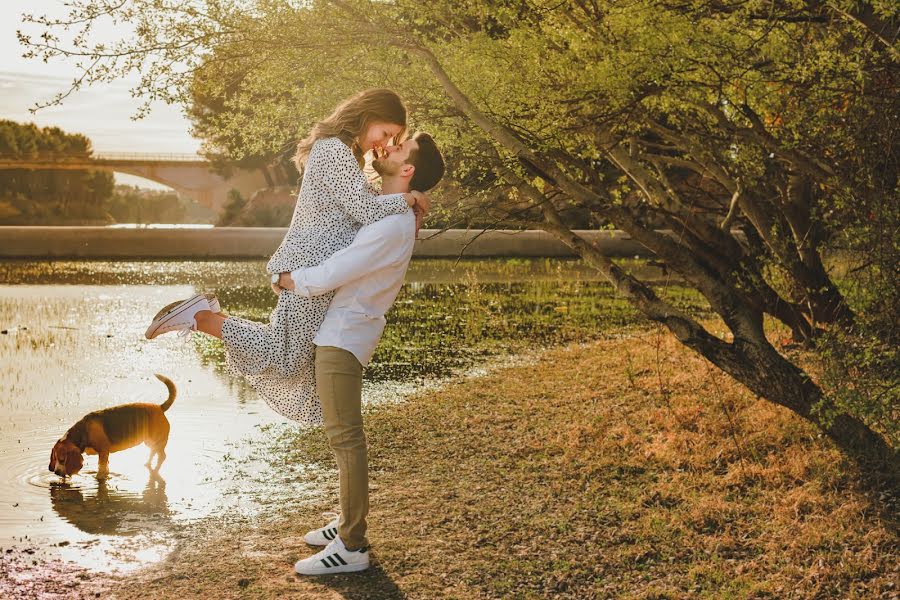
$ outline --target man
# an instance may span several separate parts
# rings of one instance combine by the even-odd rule
[[[307,575],[331,574],[364,570],[369,566],[368,541],[366,537],[368,502],[367,449],[361,414],[362,370],[371,358],[385,327],[385,314],[399,293],[412,253],[419,222],[418,217],[410,212],[389,216],[361,228],[350,246],[337,252],[320,265],[281,274],[277,285],[299,295],[314,296],[337,290],[314,342],[316,388],[321,400],[326,435],[336,458],[339,472],[341,515],[322,528],[309,532],[305,538],[309,544],[328,545],[320,552],[295,564],[296,573]],[[406,192],[410,190],[428,191],[438,183],[445,171],[444,161],[430,134],[418,133],[401,144],[386,149],[386,154],[372,163],[382,178],[382,194]]]

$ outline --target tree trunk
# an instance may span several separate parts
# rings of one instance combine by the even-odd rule
[[[888,461],[896,465],[896,454],[881,437],[856,418],[844,413],[826,423],[812,408],[824,398],[822,392],[805,373],[779,354],[766,340],[762,327],[761,311],[753,308],[686,247],[641,225],[624,207],[603,204],[602,212],[639,242],[652,249],[700,290],[734,333],[734,343],[728,343],[712,335],[691,317],[661,299],[647,286],[625,273],[607,257],[563,225],[554,207],[540,191],[511,173],[509,182],[520,188],[544,212],[546,229],[576,251],[586,262],[599,270],[621,294],[649,318],[665,325],[681,342],[699,353],[760,396],[789,409],[820,428],[850,455],[865,460]],[[573,199],[589,206],[603,200],[595,192],[573,179],[553,162],[543,160],[510,130],[479,110],[455,84],[434,54],[423,46],[407,48],[422,57],[439,83],[457,107],[487,134],[519,160],[533,165],[545,174],[545,180]],[[652,196],[659,193],[659,184],[637,174],[637,179]],[[617,156],[621,162],[628,162],[627,156]]]
[[[699,353],[723,371],[761,397],[786,408],[815,425],[851,457],[864,464],[888,464],[893,469],[899,472],[898,455],[883,438],[857,418],[845,413],[840,413],[829,419],[835,408],[824,396],[822,391],[805,372],[782,356],[763,335],[757,315],[749,307],[739,308],[730,317],[730,321],[744,323],[737,331],[758,331],[750,340],[738,336],[729,344],[709,334],[691,319],[681,315],[676,315],[656,299],[652,291],[624,274],[595,248],[551,219],[544,227],[572,248],[590,264],[597,267],[631,303],[649,318],[666,326],[680,342]]]
[[[835,408],[824,396],[822,391],[805,372],[789,361],[768,344],[761,345],[736,340],[735,345],[746,359],[739,364],[724,364],[720,367],[752,391],[764,398],[789,409],[817,426],[840,447],[856,458],[865,462],[872,461],[896,463],[898,456],[885,440],[857,418],[842,412],[829,418]]]

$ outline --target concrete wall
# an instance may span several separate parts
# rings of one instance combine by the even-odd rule
[[[286,228],[141,229],[127,229],[100,227],[0,227],[0,258],[121,258],[125,259],[168,258],[210,259],[227,258],[267,258],[274,252],[285,234]],[[499,230],[483,233],[479,230],[421,230],[414,254],[419,257],[483,257],[558,257],[573,256],[568,248],[544,231],[511,231]],[[599,247],[604,253],[615,256],[649,256],[645,248],[620,231],[585,231],[579,233]]]

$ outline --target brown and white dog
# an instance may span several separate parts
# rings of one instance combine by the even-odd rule
[[[158,471],[166,456],[165,450],[170,430],[170,424],[164,413],[172,404],[176,396],[176,388],[173,382],[160,374],[155,374],[166,386],[170,395],[163,404],[139,403],[125,404],[92,412],[86,415],[68,430],[65,436],[53,446],[48,470],[64,477],[74,475],[80,471],[83,465],[82,453],[99,455],[98,478],[107,478],[109,454],[145,443],[151,451],[146,465],[149,469],[154,455],[158,456],[154,471]]]

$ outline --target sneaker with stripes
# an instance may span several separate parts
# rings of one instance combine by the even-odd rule
[[[301,575],[324,575],[362,571],[369,567],[369,555],[368,548],[362,548],[358,550],[347,550],[340,537],[336,537],[321,551],[305,559],[298,561],[295,565],[295,572]]]
[[[327,517],[333,517],[331,521],[326,525],[318,529],[312,530],[305,534],[304,539],[307,544],[318,546],[325,546],[335,539],[338,535],[338,527],[340,519],[340,515],[336,513],[323,513]]]

